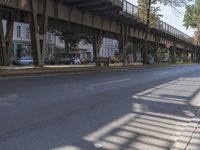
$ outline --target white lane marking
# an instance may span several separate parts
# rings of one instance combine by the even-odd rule
[[[105,85],[109,84],[122,82],[132,80],[130,79],[120,79],[122,80],[117,80],[104,82],[95,84],[91,84],[90,87],[100,86],[101,85]]]
[[[162,72],[152,74],[155,76],[168,74],[170,73],[166,71],[167,72]]]

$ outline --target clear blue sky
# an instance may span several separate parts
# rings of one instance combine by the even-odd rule
[[[164,6],[160,4],[160,10],[161,8],[160,14],[161,14],[164,16],[160,19],[167,23],[178,29],[183,32],[190,36],[193,36],[194,31],[193,29],[189,29],[187,30],[183,25],[183,20],[185,9],[184,7],[180,8],[178,8],[178,11],[182,13],[180,14],[174,11],[173,10],[172,8],[168,6]],[[137,6],[137,0],[126,0],[128,1]]]

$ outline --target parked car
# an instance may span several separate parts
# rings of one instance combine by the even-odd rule
[[[54,59],[50,59],[46,58],[45,60],[45,64],[48,64],[53,65],[57,63],[58,62]]]
[[[58,64],[81,64],[81,62],[79,58],[63,58],[58,60],[55,62]]]
[[[81,64],[81,62],[79,58],[74,58],[73,60],[73,64]]]
[[[58,64],[74,64],[74,60],[71,58],[63,58],[58,60],[55,62]]]
[[[19,65],[26,65],[33,64],[33,58],[31,57],[22,57],[17,60],[17,61]]]
[[[13,65],[19,65],[18,59],[14,58],[11,59]]]

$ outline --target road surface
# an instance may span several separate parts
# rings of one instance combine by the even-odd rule
[[[111,72],[72,74],[63,74],[57,75],[7,79],[0,79],[0,150],[93,150],[97,149],[104,150],[166,150],[171,148],[180,138],[185,129],[191,121],[197,114],[200,104],[200,98],[199,94],[200,84],[200,65],[189,65],[187,66],[176,66],[170,67],[148,68]]]

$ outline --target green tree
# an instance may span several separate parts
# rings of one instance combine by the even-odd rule
[[[147,62],[147,58],[148,40],[147,42],[148,38],[148,34],[151,28],[155,27],[155,26],[157,22],[161,16],[161,15],[157,13],[160,11],[159,7],[154,6],[157,4],[158,0],[139,0],[138,3],[139,3],[138,8],[139,6],[139,18],[145,22],[146,24],[145,35],[145,39],[143,55],[143,64],[147,64],[148,60]]]
[[[196,29],[196,31],[194,37],[195,44],[200,44],[200,0],[196,0],[194,4],[186,6],[186,11],[184,17],[184,24],[186,27],[187,28],[191,27],[192,28]]]
[[[176,10],[177,7],[179,7],[183,6],[192,0],[139,0],[139,17],[146,23],[145,36],[145,42],[143,56],[143,63],[146,64],[147,64],[147,51],[148,47],[147,43],[148,33],[151,27],[152,28],[153,28],[157,22],[157,21],[161,15],[157,14],[160,9],[159,8],[159,7],[154,6],[158,3],[162,3],[162,4],[170,6]]]
[[[74,32],[70,32],[64,31],[63,32],[59,32],[59,34],[57,34],[60,38],[62,40],[65,42],[65,54],[66,56],[64,57],[69,57],[69,52],[71,51],[71,47],[72,48],[78,47],[77,46],[81,39],[80,40],[80,35]]]
[[[69,52],[70,52],[72,48],[76,48],[80,41],[82,40],[86,43],[92,43],[91,37],[90,36],[86,34],[82,34],[74,32],[62,31],[63,32],[53,31],[51,32],[55,34],[53,35],[59,36],[60,40],[63,40],[65,43],[65,54],[66,56],[64,57],[69,57]]]
[[[151,30],[149,29],[155,27],[156,24],[159,19],[162,15],[158,14],[158,13],[160,10],[160,8],[155,6],[157,4],[157,0],[150,0],[152,1],[146,0],[140,0],[138,1],[139,5],[138,3],[139,13],[139,18],[145,22],[146,24],[148,20],[149,22],[150,23],[146,25],[149,25],[148,30]]]
[[[194,34],[194,44],[199,45],[200,45],[200,30],[196,30]]]
[[[194,0],[159,0],[157,1],[165,5],[169,6],[175,10],[176,10],[176,12],[178,7],[182,7],[186,5],[192,1]]]
[[[89,34],[81,34],[80,37],[83,41],[85,44],[92,44],[93,42],[92,36]]]
[[[127,55],[132,52],[133,52],[133,43],[128,42],[125,48],[126,54]]]

